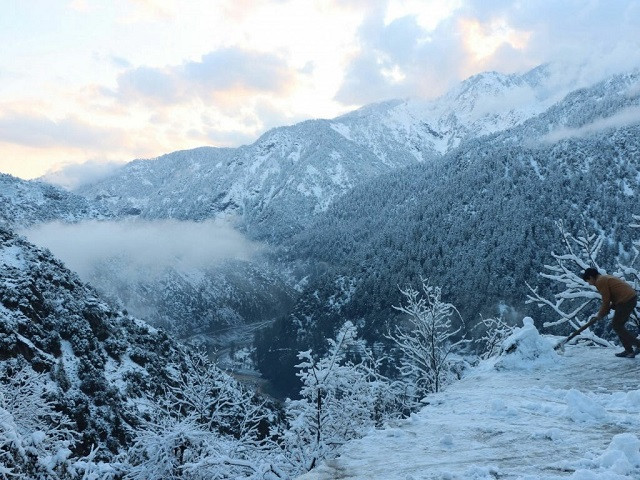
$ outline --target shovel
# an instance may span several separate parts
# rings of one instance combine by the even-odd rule
[[[553,349],[557,350],[561,352],[564,351],[565,344],[577,336],[588,328],[596,323],[596,322],[601,319],[597,317],[593,317],[590,321],[583,325],[573,332],[567,337],[559,342]]]

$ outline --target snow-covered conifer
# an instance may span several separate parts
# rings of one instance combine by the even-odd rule
[[[72,449],[78,436],[73,424],[68,417],[56,410],[55,405],[49,395],[46,375],[35,372],[28,364],[19,362],[4,363],[0,375],[0,459],[0,478],[37,479],[41,478],[52,479],[72,478],[70,470]]]
[[[299,376],[302,382],[301,400],[286,400],[287,429],[275,433],[282,436],[288,470],[294,475],[311,470],[322,460],[334,456],[340,447],[349,440],[358,438],[375,426],[381,411],[388,411],[380,403],[390,402],[387,394],[390,386],[377,372],[378,365],[362,341],[358,339],[356,327],[350,322],[346,322],[334,338],[329,340],[329,349],[326,355],[316,359],[310,351],[300,352]]]
[[[632,248],[633,252],[632,256],[626,264],[619,263],[618,267],[620,271],[620,275],[625,277],[628,282],[630,282],[637,292],[640,290],[640,215],[632,215],[633,220],[629,227],[639,234],[632,242]],[[640,328],[640,306],[637,306],[632,316],[632,318],[638,328]]]

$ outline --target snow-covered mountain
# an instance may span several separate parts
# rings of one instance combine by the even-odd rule
[[[10,175],[0,174],[0,226],[7,228],[21,228],[40,223],[57,220],[68,222],[75,222],[90,219],[104,219],[110,216],[108,211],[83,197],[42,182],[20,180]]]
[[[633,151],[616,147],[636,148],[618,131],[615,141],[600,132],[632,128],[638,103],[638,74],[619,75],[599,84],[563,95],[567,87],[556,88],[549,67],[540,67],[522,75],[483,74],[472,77],[435,101],[399,100],[372,105],[331,120],[316,120],[270,130],[252,145],[231,149],[203,148],[173,153],[154,159],[131,162],[104,180],[78,190],[97,211],[115,211],[117,216],[194,221],[229,215],[249,236],[292,251],[299,278],[306,277],[310,268],[340,265],[342,270],[326,277],[319,286],[311,274],[308,295],[326,291],[326,298],[334,296],[333,285],[364,275],[361,264],[389,263],[392,270],[391,288],[424,270],[426,265],[461,296],[473,290],[476,275],[466,275],[446,266],[446,254],[417,258],[428,244],[446,250],[453,244],[441,239],[471,235],[480,217],[472,214],[464,232],[436,215],[428,229],[424,213],[448,198],[450,213],[466,216],[484,209],[489,217],[492,201],[514,187],[498,181],[477,190],[478,175],[490,175],[488,165],[504,154],[499,145],[508,146],[514,160],[526,149],[524,169],[533,177],[521,180],[531,186],[550,174],[547,157],[567,166],[578,158],[582,166],[570,167],[599,174],[585,165],[606,151],[630,160],[633,171]],[[241,305],[246,282],[238,276],[202,272],[186,277],[176,272],[133,285],[115,275],[108,279],[108,272],[124,272],[116,263],[100,267],[102,274],[90,278],[100,289],[149,319],[168,326],[172,319],[179,332],[192,329],[196,316],[202,327],[261,322],[287,313],[288,300],[274,311],[271,299],[295,298],[294,284],[281,275],[294,267],[277,263],[283,258],[276,249],[275,262],[243,266],[253,280],[252,312],[266,311],[265,316],[248,315]],[[352,299],[379,309],[394,302],[376,284],[360,283]],[[610,189],[621,188],[628,202],[637,182],[616,166]],[[535,256],[540,262],[550,234],[546,216],[537,227],[546,233],[534,235]],[[399,214],[423,219],[409,227],[394,225],[398,232],[389,229]],[[545,211],[554,212],[562,198],[554,195],[543,199]],[[494,258],[489,251],[483,256],[489,264],[509,262],[514,252]],[[535,269],[536,262],[515,263],[519,278]],[[496,282],[489,296],[505,291],[502,283]],[[587,139],[600,135],[602,142],[593,145]],[[531,203],[514,199],[519,210]],[[475,231],[489,225],[485,217]],[[411,240],[406,238],[407,231],[417,229]],[[353,308],[357,316],[363,313],[359,307]],[[368,292],[369,298],[362,298],[360,292]],[[370,203],[369,196],[381,201]],[[402,259],[411,250],[411,258]]]
[[[153,160],[139,160],[126,165],[104,180],[78,188],[77,193],[126,215],[139,215],[146,218],[172,218],[198,220],[223,215],[238,215],[248,230],[261,237],[280,239],[300,230],[316,214],[323,212],[333,201],[356,185],[383,173],[420,162],[429,162],[454,148],[463,141],[510,128],[545,110],[553,99],[544,89],[545,70],[540,68],[520,76],[491,73],[474,76],[441,98],[430,102],[414,100],[394,101],[372,105],[332,120],[314,120],[269,131],[253,144],[235,149],[202,148],[172,153]]]
[[[553,260],[550,253],[563,249],[563,238],[555,222],[562,221],[567,232],[580,236],[602,234],[607,238],[599,251],[600,266],[614,272],[618,261],[632,257],[634,233],[629,225],[637,214],[640,189],[640,78],[637,74],[617,76],[596,85],[571,93],[541,114],[513,128],[467,141],[430,165],[419,164],[382,175],[352,189],[314,219],[304,231],[291,238],[288,250],[291,259],[323,267],[316,273],[311,273],[290,318],[281,320],[257,342],[258,353],[264,354],[263,374],[290,370],[297,360],[283,352],[319,346],[314,339],[333,334],[334,326],[346,318],[363,325],[363,335],[372,342],[383,338],[398,317],[393,307],[403,300],[398,287],[420,284],[420,276],[439,286],[469,324],[474,325],[480,317],[538,315],[535,305],[525,303],[529,285],[549,286],[538,274]],[[292,328],[297,335],[277,335]]]
[[[120,311],[115,311],[102,301],[94,290],[84,284],[47,251],[40,249],[8,230],[0,229],[0,336],[2,343],[2,365],[18,370],[25,360],[33,370],[49,375],[49,389],[55,398],[56,408],[68,415],[83,431],[77,450],[87,454],[93,446],[114,451],[126,443],[132,425],[138,423],[137,412],[130,402],[137,396],[152,394],[151,385],[166,382],[168,363],[181,358],[180,347],[164,333]]]
[[[543,112],[561,98],[562,91],[550,90],[547,84],[550,74],[546,66],[541,66],[522,75],[505,75],[494,72],[478,74],[466,80],[441,97],[431,101],[412,99],[374,104],[334,119],[330,126],[350,140],[375,153],[380,159],[393,159],[400,152],[412,154],[419,161],[424,161],[439,155],[445,154],[458,146],[461,142],[512,128]]]
[[[483,362],[443,392],[429,395],[422,410],[408,419],[375,431],[345,446],[339,457],[298,478],[302,480],[329,480],[333,479],[366,480],[446,479],[457,480],[530,479],[561,480],[632,480],[640,478],[640,392],[637,381],[640,370],[640,359],[621,360],[613,355],[614,349],[573,344],[561,355],[553,351],[553,339],[540,336],[531,322],[514,334],[519,344],[516,352]]]
[[[144,218],[172,218],[184,220],[200,220],[222,216],[238,217],[248,230],[260,237],[281,237],[291,231],[298,231],[309,217],[325,209],[334,198],[349,190],[360,179],[375,176],[391,168],[371,153],[363,150],[329,127],[329,122],[317,120],[272,130],[264,135],[253,145],[236,149],[203,148],[169,154],[150,161],[137,161],[125,166],[112,176],[96,184],[79,188],[77,193],[125,215],[139,215]],[[398,159],[398,166],[407,163]]]

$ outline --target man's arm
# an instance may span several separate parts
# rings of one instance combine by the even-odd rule
[[[603,285],[602,291],[599,287],[598,289],[601,294],[602,298],[602,304],[596,316],[599,318],[604,318],[609,312],[611,308],[611,300],[608,285]]]

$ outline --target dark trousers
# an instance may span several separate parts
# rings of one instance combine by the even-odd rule
[[[612,327],[619,337],[622,344],[627,351],[633,350],[634,345],[640,347],[640,341],[624,327],[637,304],[637,296],[626,302],[616,305],[615,312],[612,322]]]

